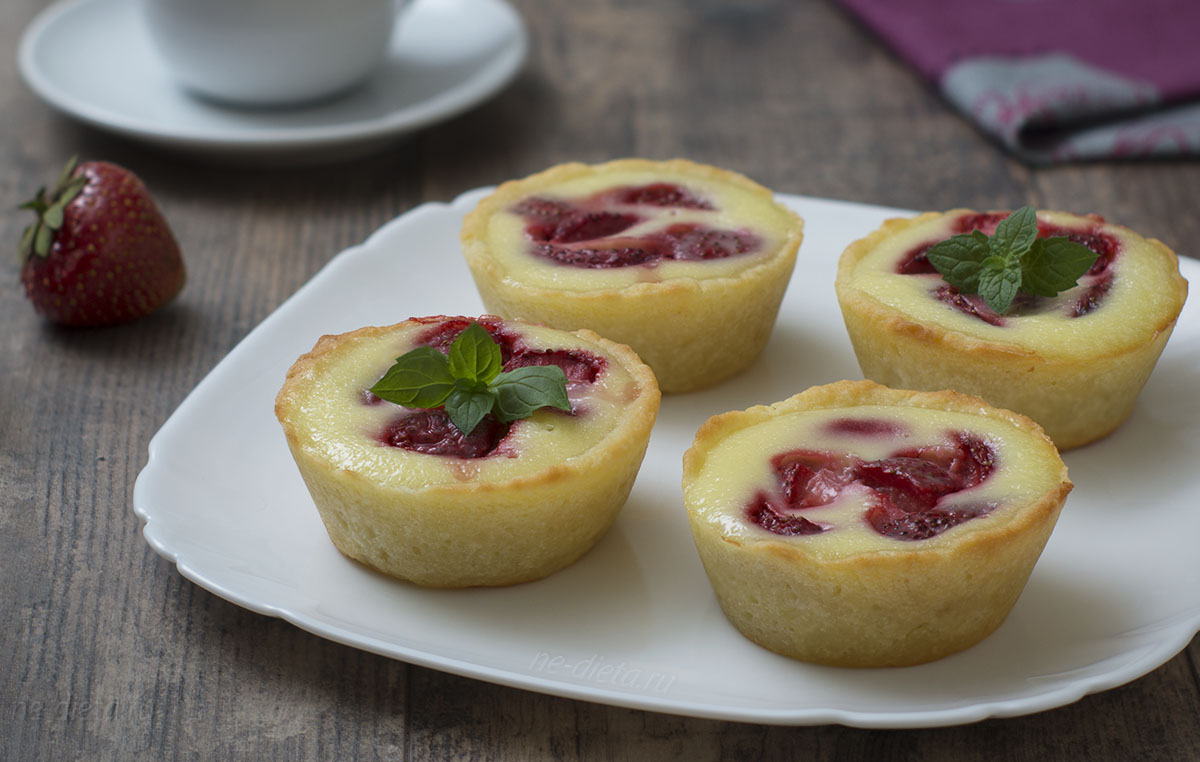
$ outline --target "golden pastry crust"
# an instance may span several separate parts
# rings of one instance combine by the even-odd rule
[[[386,574],[426,586],[451,587],[508,585],[542,578],[574,562],[598,541],[618,515],[636,478],[658,410],[660,394],[652,373],[630,349],[586,330],[563,335],[565,346],[583,346],[621,368],[629,377],[628,394],[611,429],[577,455],[530,470],[522,468],[520,452],[493,465],[502,476],[488,478],[488,458],[474,460],[410,452],[381,444],[363,456],[343,458],[335,436],[311,426],[305,407],[313,404],[314,387],[362,342],[403,333],[414,320],[392,326],[364,328],[337,336],[325,336],[292,366],[274,405],[289,447],[334,545],[344,554]],[[554,427],[573,425],[561,414],[551,422]],[[407,465],[416,463],[417,476],[404,473]],[[522,330],[522,323],[507,320],[504,325]],[[533,416],[553,416],[549,411],[537,411]],[[430,470],[446,477],[429,478]]]
[[[982,397],[993,404],[1029,415],[1043,427],[1061,451],[1081,446],[1106,436],[1125,422],[1169,337],[1186,298],[1188,284],[1179,273],[1176,255],[1157,239],[1145,239],[1124,227],[1106,223],[1095,217],[1040,210],[1039,220],[1066,227],[1093,226],[1121,243],[1124,249],[1116,265],[1117,278],[1109,302],[1096,310],[1121,311],[1100,321],[1093,314],[1078,318],[1067,329],[1038,332],[1022,328],[1020,334],[976,320],[949,315],[945,321],[914,315],[910,305],[888,300],[860,285],[862,263],[897,239],[936,229],[961,215],[976,214],[972,210],[958,209],[943,213],[929,212],[910,219],[891,219],[867,237],[851,244],[841,256],[835,286],[846,326],[864,377],[898,388],[933,390],[949,388]],[[1135,292],[1122,281],[1136,276],[1148,282]]]
[[[749,639],[784,656],[828,665],[859,667],[907,666],[931,661],[974,645],[997,628],[1015,604],[1053,528],[1072,484],[1051,440],[1027,417],[994,407],[977,398],[953,392],[915,392],[890,389],[868,381],[843,381],[810,389],[779,403],[716,415],[700,427],[693,445],[684,456],[683,490],[695,543],[717,598],[728,619]],[[926,540],[894,543],[897,548],[835,555],[810,552],[804,537],[786,538],[766,532],[738,533],[714,517],[700,494],[713,448],[734,434],[782,416],[809,411],[851,408],[864,405],[951,411],[998,423],[1045,464],[1042,477],[1050,486],[1036,498],[985,519],[974,519]]]
[[[739,372],[753,362],[767,342],[794,266],[803,233],[803,222],[794,213],[777,203],[769,190],[739,174],[681,159],[660,162],[638,159],[621,159],[597,165],[562,164],[520,180],[505,182],[465,218],[461,234],[464,254],[486,309],[505,317],[516,317],[568,330],[587,327],[606,337],[630,345],[654,371],[664,392],[685,392],[711,386]],[[582,178],[612,175],[616,185],[621,177],[636,174],[653,174],[671,182],[697,181],[738,190],[784,221],[789,231],[768,255],[746,259],[747,266],[731,270],[724,260],[725,275],[704,275],[705,263],[688,263],[689,271],[681,275],[649,276],[629,282],[605,285],[613,273],[595,274],[596,286],[583,289],[551,287],[530,283],[495,256],[489,241],[491,219],[525,198]],[[647,269],[636,266],[620,270],[641,270],[644,277]]]

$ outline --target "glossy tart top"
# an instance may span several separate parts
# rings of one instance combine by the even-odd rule
[[[504,183],[464,220],[462,236],[468,257],[489,257],[505,277],[535,288],[581,291],[616,289],[674,279],[704,279],[734,277],[775,257],[794,254],[800,243],[802,223],[794,213],[775,202],[771,191],[738,174],[684,160],[662,161],[624,159],[597,165],[563,164],[521,180]]]
[[[1071,487],[1058,452],[1036,424],[1023,416],[989,406],[978,398],[951,392],[928,393],[893,390],[868,381],[845,381],[811,389],[777,404],[722,414],[706,422],[684,460],[684,491],[693,519],[714,527],[728,543],[775,546],[781,552],[832,560],[890,551],[937,550],[972,537],[981,540],[1017,531],[1056,509]]]
[[[326,336],[291,368],[275,407],[288,438],[315,452],[332,467],[356,474],[382,486],[403,489],[476,488],[528,478],[551,478],[568,465],[597,467],[611,448],[625,446],[631,431],[644,429],[636,420],[655,417],[660,394],[651,371],[626,346],[607,341],[587,330],[573,333],[491,317],[478,318],[416,318],[390,327],[369,327],[338,336]],[[420,345],[445,350],[472,321],[481,323],[501,347],[507,371],[530,364],[558,364],[566,373],[571,412],[543,407],[525,419],[503,424],[490,415],[468,436],[462,436],[443,411],[406,408],[377,398],[369,390],[399,356]]]
[[[1176,255],[1156,239],[1146,239],[1124,227],[1105,222],[1101,217],[1038,211],[1039,236],[1066,236],[1099,254],[1094,265],[1075,287],[1051,298],[1020,295],[1006,315],[997,315],[976,295],[963,295],[947,284],[923,256],[930,246],[954,235],[979,230],[990,235],[1007,213],[981,213],[963,209],[942,213],[926,213],[910,219],[890,220],[875,233],[851,245],[841,257],[837,279],[838,296],[844,300],[860,294],[902,314],[906,319],[989,342],[1011,344],[1042,354],[1087,357],[1101,356],[1142,344],[1174,323],[1186,297],[1187,283],[1180,275]]]

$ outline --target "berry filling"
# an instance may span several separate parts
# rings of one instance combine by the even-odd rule
[[[760,491],[746,508],[746,519],[769,532],[787,536],[818,533],[834,528],[797,515],[796,511],[830,504],[849,488],[869,490],[865,520],[879,534],[899,540],[928,539],[960,523],[989,513],[996,506],[990,503],[939,508],[941,499],[979,484],[989,477],[995,467],[995,453],[985,441],[958,431],[945,444],[903,450],[877,460],[863,460],[849,454],[796,449],[771,459],[778,485],[775,497]],[[875,436],[887,422],[863,420],[864,430]]]
[[[758,237],[746,231],[719,230],[691,224],[680,224],[671,226],[657,236],[669,250],[667,258],[681,260],[704,260],[724,258],[751,252],[761,244]]]
[[[991,236],[1000,222],[1007,218],[1007,213],[976,213],[962,216],[956,219],[952,229],[954,234],[965,234],[977,230]]]
[[[896,273],[903,275],[940,275],[939,271],[929,262],[926,255],[928,250],[933,246],[935,242],[929,242],[922,245],[906,253],[896,265]]]
[[[954,526],[986,514],[995,507],[989,504],[971,506],[960,506],[949,509],[940,509],[934,508],[919,512],[906,512],[884,503],[868,511],[867,520],[875,530],[881,534],[901,540],[922,540],[935,536]]]
[[[611,237],[627,229],[641,220],[634,215],[609,212],[575,212],[560,219],[547,240],[551,243],[558,244],[574,243]]]
[[[1074,317],[1079,317],[1092,311],[1098,307],[1112,285],[1112,276],[1111,272],[1104,271],[1101,277],[1092,282],[1085,291],[1073,305],[1070,314]]]
[[[519,335],[506,331],[498,317],[484,316],[477,319],[462,317],[440,317],[415,319],[430,326],[416,337],[414,346],[429,346],[446,353],[458,335],[472,323],[480,323],[500,347],[504,371],[511,371],[521,367],[557,365],[564,371],[569,387],[595,383],[607,366],[607,359],[582,349],[540,349],[526,346]],[[485,457],[493,453],[517,421],[510,424],[501,423],[490,414],[467,436],[460,432],[442,408],[428,409],[405,409],[405,413],[389,422],[375,438],[383,444],[428,454],[450,456],[469,459]],[[365,388],[360,394],[360,403],[369,406],[385,404],[383,400]],[[570,415],[581,414],[573,399]]]
[[[551,242],[535,244],[534,250],[536,254],[564,264],[599,269],[637,265],[653,265],[662,260],[707,260],[724,258],[752,252],[761,245],[760,238],[746,231],[718,230],[694,224],[678,224],[661,231],[637,238],[609,238],[609,246],[566,246]]]
[[[1075,230],[1039,222],[1038,237],[1065,237],[1090,249],[1098,255],[1096,261],[1080,281],[1080,286],[1087,286],[1082,295],[1067,309],[1066,314],[1071,317],[1079,317],[1097,308],[1111,288],[1113,275],[1111,268],[1119,253],[1119,241],[1095,228],[1084,230]],[[988,308],[980,296],[961,294],[954,286],[941,285],[933,292],[936,298],[966,314],[998,327],[1005,324],[1004,318]],[[938,241],[930,241],[914,248],[901,257],[895,268],[896,273],[903,275],[941,275],[926,258],[927,251]],[[1007,215],[992,213],[969,214],[957,218],[952,225],[953,234],[965,234],[977,230],[989,235],[993,234],[996,227]],[[1019,315],[1036,309],[1046,299],[1019,292],[1010,309],[1011,314]]]
[[[483,316],[477,319],[464,317],[447,317],[417,318],[416,321],[431,326],[416,337],[413,346],[428,346],[446,354],[456,338],[472,323],[479,323],[488,333],[501,349],[502,359],[506,364],[514,354],[518,337],[504,331],[500,318],[492,316]]]
[[[903,433],[903,428],[898,424],[880,419],[854,418],[845,418],[830,422],[825,429],[830,433],[837,435],[851,435],[869,437],[900,437]]]
[[[510,209],[524,219],[533,254],[567,265],[598,269],[640,265],[653,266],[664,260],[704,260],[725,258],[753,252],[762,246],[761,238],[751,232],[718,229],[695,223],[679,223],[659,231],[638,236],[621,236],[624,232],[655,215],[642,216],[626,209],[631,206],[665,209],[715,210],[709,202],[676,185],[664,182],[642,186],[624,187],[604,191],[572,202],[538,197],[524,199]]]
[[[463,434],[453,423],[446,412],[440,409],[415,409],[389,422],[380,433],[378,439],[382,444],[431,455],[443,455],[469,459],[483,457],[493,452],[511,429],[511,424],[502,423],[489,414],[470,434]]]
[[[788,508],[801,509],[828,504],[836,498],[843,488],[855,479],[854,468],[856,464],[854,459],[826,452],[794,451],[776,457],[773,461],[784,503]]]
[[[935,294],[937,299],[957,309],[963,313],[977,318],[992,325],[1001,326],[1005,323],[1004,318],[989,307],[981,296],[977,294],[963,294],[955,286],[944,284],[937,288]]]
[[[569,383],[594,383],[607,364],[606,359],[581,350],[572,349],[568,350],[529,350],[518,353],[505,365],[505,370],[510,371],[520,367],[556,365],[562,369]]]
[[[548,240],[553,237],[555,231],[561,222],[571,214],[572,210],[566,203],[549,199],[535,197],[525,199],[513,207],[512,211],[526,220],[526,233],[535,240]]]
[[[534,247],[534,253],[562,264],[597,269],[602,269],[654,263],[664,258],[663,254],[654,248],[648,241],[646,245],[632,246],[620,246],[608,248],[586,247],[568,247],[545,244]]]
[[[1039,226],[1039,236],[1066,236],[1069,240],[1087,247],[1098,255],[1087,275],[1094,276],[1106,273],[1116,258],[1119,246],[1117,241],[1113,237],[1093,231],[1071,231],[1064,229],[1052,229]]]
[[[792,515],[785,515],[771,505],[766,495],[760,493],[747,511],[747,515],[752,522],[775,534],[787,536],[814,534],[825,531],[828,527],[818,524],[800,516]]]
[[[641,205],[665,208],[680,208],[704,210],[713,210],[714,208],[709,202],[676,185],[668,183],[655,183],[643,186],[620,188],[609,192],[608,196],[617,203],[631,205]]]

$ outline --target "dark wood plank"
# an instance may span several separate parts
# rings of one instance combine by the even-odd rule
[[[55,115],[22,87],[11,59],[0,72],[0,207],[11,210],[74,153],[124,163],[147,180],[183,243],[191,275],[179,302],[151,319],[108,331],[64,332],[45,327],[25,305],[13,267],[0,282],[3,447],[0,451],[0,608],[10,616],[0,643],[0,759],[338,759],[671,760],[760,759],[1035,760],[1193,760],[1200,748],[1200,641],[1145,678],[1046,713],[950,728],[889,732],[839,727],[787,728],[683,718],[567,700],[478,682],[396,662],[329,642],[230,604],[190,583],[146,546],[129,505],[150,437],[192,388],[240,339],[338,252],[408,208],[570,160],[684,156],[745,172],[779,191],[913,208],[1006,207],[1027,202],[1101,214],[1158,237],[1188,256],[1200,238],[1200,163],[1172,161],[1031,169],[1002,154],[844,13],[822,0],[579,2],[516,0],[534,34],[531,60],[515,84],[492,102],[370,156],[326,166],[266,169],[211,162],[109,136]],[[11,52],[42,1],[18,0],[0,6],[0,47]],[[0,240],[15,242],[25,221],[9,211],[0,216]]]

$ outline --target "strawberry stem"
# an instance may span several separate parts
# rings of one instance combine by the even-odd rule
[[[73,156],[69,159],[49,194],[44,187],[39,189],[33,198],[20,205],[18,208],[32,210],[37,216],[37,221],[29,226],[23,233],[18,251],[22,263],[34,254],[43,257],[48,256],[53,241],[54,233],[64,225],[66,207],[83,191],[89,179],[84,175],[74,176],[77,165],[77,157]]]

